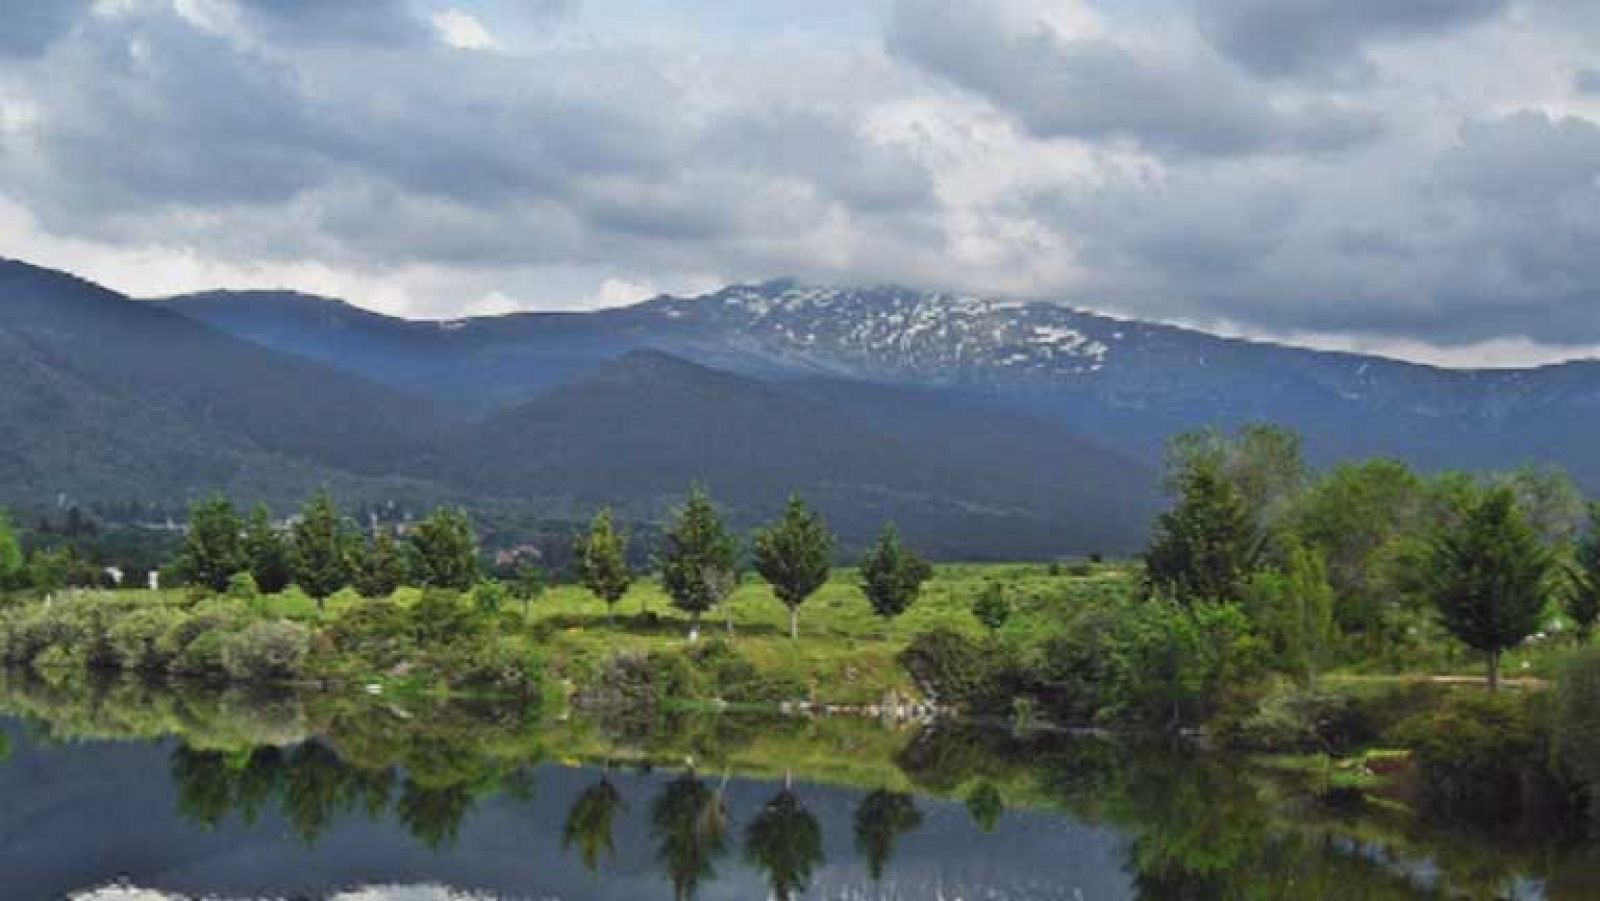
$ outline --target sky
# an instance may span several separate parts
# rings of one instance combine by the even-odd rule
[[[587,309],[783,276],[824,284],[898,284],[1009,299],[1034,299],[1239,335],[1461,366],[1525,365],[1600,354],[1600,2],[1590,0],[641,0],[0,0],[0,255],[67,269],[140,297],[214,288],[289,288],[339,297],[396,316],[446,318],[529,309]]]

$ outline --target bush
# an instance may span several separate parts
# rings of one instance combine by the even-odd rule
[[[624,652],[613,655],[606,661],[598,678],[574,698],[574,703],[587,709],[646,711],[654,710],[672,700],[696,697],[696,674],[688,659],[678,653],[658,652],[643,654],[635,652]]]
[[[940,628],[917,635],[899,656],[899,660],[924,694],[936,703],[963,707],[976,711],[1003,712],[1017,686],[1012,667],[1004,650],[998,644],[978,640],[950,629]]]
[[[772,704],[804,698],[808,693],[804,680],[790,672],[764,673],[726,641],[714,639],[696,646],[690,653],[690,658],[699,674],[703,693],[735,704]]]
[[[1532,780],[1547,775],[1546,735],[1534,711],[1531,697],[1508,693],[1459,694],[1440,707],[1412,718],[1400,726],[1396,737],[1413,752],[1424,802],[1437,810],[1485,819],[1509,820],[1521,813],[1523,793]]]
[[[461,689],[514,692],[525,695],[538,693],[542,680],[543,659],[537,652],[503,641],[492,641],[470,646],[461,646],[461,652],[446,667],[446,677],[452,687]]]
[[[254,603],[260,598],[261,593],[256,580],[251,572],[238,572],[230,577],[226,591],[226,597],[235,600],[247,603]]]
[[[416,644],[423,647],[436,646],[476,637],[484,631],[485,621],[476,611],[463,602],[458,592],[440,588],[428,588],[408,611],[411,630]]]
[[[1225,717],[1213,725],[1220,741],[1235,749],[1255,752],[1286,753],[1316,751],[1336,753],[1370,737],[1356,705],[1349,698],[1304,689],[1284,677],[1271,682],[1257,702],[1238,718]]]
[[[1556,687],[1551,738],[1552,762],[1557,771],[1585,790],[1592,806],[1600,805],[1600,648],[1589,647],[1580,652],[1561,673]]]
[[[219,630],[213,629],[194,635],[173,657],[169,665],[170,671],[175,675],[199,678],[220,678],[228,674],[224,659],[223,650],[229,635]]]
[[[413,649],[412,638],[414,624],[401,607],[387,600],[371,600],[348,607],[326,628],[325,633],[336,653],[353,657],[373,671],[386,671],[402,663]]]
[[[284,620],[259,622],[230,637],[223,643],[221,652],[223,666],[229,676],[240,681],[270,681],[296,678],[300,674],[309,648],[309,634],[304,626]]]
[[[107,634],[107,641],[117,664],[122,670],[146,673],[155,673],[166,669],[174,656],[171,645],[165,640],[170,632],[185,618],[184,614],[171,608],[149,605],[130,610],[112,625]]]

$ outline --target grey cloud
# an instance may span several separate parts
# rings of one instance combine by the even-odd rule
[[[30,56],[40,54],[70,29],[73,25],[92,5],[92,0],[0,0],[0,47],[0,56]]]
[[[1196,0],[1196,13],[1202,31],[1219,50],[1257,72],[1272,75],[1300,74],[1313,71],[1358,69],[1364,65],[1363,48],[1371,41],[1434,35],[1505,12],[1508,0]]]
[[[1591,68],[1581,70],[1575,73],[1573,79],[1573,89],[1577,94],[1595,96],[1600,95],[1600,69]]]
[[[1344,149],[1374,139],[1383,129],[1378,116],[1333,102],[1282,101],[1219,62],[1203,58],[1160,60],[1102,39],[1063,39],[1040,24],[1024,31],[1006,27],[983,3],[901,0],[895,6],[889,28],[889,45],[896,54],[987,98],[1019,119],[1030,132],[1045,137],[1131,140],[1156,152],[1231,155],[1278,151],[1320,152]]]
[[[276,36],[301,40],[322,40],[386,43],[420,40],[429,34],[425,23],[416,17],[407,0],[360,0],[356,2],[329,2],[325,0],[235,0],[254,26]]]

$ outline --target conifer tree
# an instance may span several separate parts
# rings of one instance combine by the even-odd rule
[[[1564,611],[1574,624],[1577,644],[1586,645],[1590,642],[1596,622],[1600,617],[1600,503],[1590,503],[1588,510],[1588,526],[1579,539],[1569,571],[1569,587],[1563,598]]]
[[[272,525],[268,508],[263,504],[256,504],[244,529],[244,551],[248,561],[249,571],[254,579],[259,591],[265,594],[278,594],[287,588],[292,578],[289,548],[284,536]]]
[[[410,545],[414,576],[419,586],[446,589],[466,593],[478,582],[479,570],[476,538],[472,523],[466,512],[457,508],[439,508],[416,526],[412,534]]]
[[[1519,509],[1511,489],[1499,486],[1469,508],[1461,521],[1444,526],[1432,542],[1428,572],[1431,593],[1445,627],[1467,646],[1485,653],[1488,660],[1487,683],[1490,692],[1498,689],[1501,655],[1537,629],[1546,601],[1551,557]]]
[[[790,498],[784,516],[767,528],[757,530],[752,541],[752,553],[755,570],[770,584],[774,594],[790,611],[790,638],[798,638],[798,608],[828,581],[834,539],[820,518],[796,495]]]
[[[862,589],[876,614],[885,619],[892,619],[907,610],[918,598],[922,585],[932,574],[932,566],[902,546],[893,524],[885,527],[875,544],[861,560],[860,569]]]
[[[352,585],[362,597],[370,600],[388,598],[406,581],[406,561],[400,548],[386,530],[379,530],[369,541],[361,545],[353,567]]]
[[[1151,546],[1145,554],[1147,584],[1153,592],[1167,594],[1184,605],[1202,601],[1237,601],[1245,580],[1256,566],[1261,543],[1242,495],[1213,463],[1200,463],[1183,479],[1177,504],[1159,517]]]
[[[309,501],[291,532],[291,556],[294,581],[305,593],[316,601],[319,611],[323,608],[327,598],[349,584],[352,549],[351,537],[330,494],[325,490],[319,492]]]
[[[674,605],[691,616],[689,641],[698,639],[701,616],[721,601],[727,574],[734,572],[737,553],[736,545],[709,498],[697,485],[690,489],[686,504],[676,514],[665,534],[667,549],[662,561],[662,582]]]
[[[614,606],[627,592],[633,579],[626,560],[627,536],[616,529],[610,508],[603,508],[596,514],[588,532],[577,541],[575,553],[580,582],[595,596],[606,604],[608,617],[614,619]]]
[[[188,529],[179,560],[179,569],[188,580],[217,592],[225,591],[232,575],[246,568],[248,564],[242,534],[242,524],[231,502],[218,492],[191,506]]]

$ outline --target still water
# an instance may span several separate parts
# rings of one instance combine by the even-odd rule
[[[1101,739],[829,720],[652,717],[628,722],[553,721],[516,709],[319,695],[265,697],[183,692],[129,684],[53,686],[9,680],[0,689],[6,752],[0,773],[0,899],[339,899],[375,901],[462,899],[1006,899],[1600,897],[1596,849],[1527,832],[1460,836],[1385,806],[1327,795],[1246,764],[1172,749],[1155,752]]]

